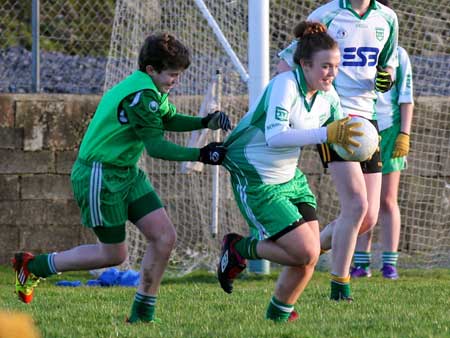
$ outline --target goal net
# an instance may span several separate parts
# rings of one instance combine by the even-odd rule
[[[450,3],[436,0],[425,2],[413,1],[403,2],[396,0],[391,2],[398,15],[400,27],[399,44],[408,51],[413,65],[415,97],[416,104],[411,136],[412,148],[409,158],[409,168],[402,173],[399,196],[402,218],[400,266],[416,266],[421,267],[450,266],[450,109],[450,76],[449,72],[450,50],[448,27]],[[220,70],[222,75],[220,108],[230,115],[235,125],[248,109],[247,85],[200,9],[197,1],[175,0],[117,0],[105,84],[106,90],[136,69],[139,48],[146,35],[153,32],[167,31],[173,33],[191,49],[193,63],[182,76],[179,86],[171,93],[171,98],[180,112],[197,115],[216,71]],[[218,233],[214,238],[209,231],[213,212],[213,167],[205,166],[202,171],[185,171],[180,163],[160,160],[143,156],[139,165],[148,172],[151,181],[164,203],[178,234],[177,246],[172,255],[170,267],[177,275],[199,268],[214,269],[217,262],[221,239],[224,234],[232,231],[247,234],[248,229],[234,201],[227,171],[219,168]],[[245,66],[248,62],[248,1],[205,0],[204,3],[237,57]],[[305,19],[310,12],[327,1],[292,1],[270,0],[270,40],[271,74],[275,73],[275,66],[278,61],[276,54],[292,40],[292,28],[299,22]],[[324,171],[314,147],[305,147],[300,163],[318,199],[320,224],[325,225],[339,214],[339,204],[331,177]],[[127,230],[130,254],[129,266],[139,263],[147,245],[133,225],[129,223]],[[167,137],[178,144],[187,145],[191,137],[189,133],[168,133]],[[207,142],[213,141],[214,135],[210,134],[205,137]]]

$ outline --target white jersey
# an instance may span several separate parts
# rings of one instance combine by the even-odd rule
[[[327,27],[329,35],[337,41],[341,52],[341,61],[338,73],[334,83],[341,100],[342,107],[347,115],[356,115],[371,119],[375,119],[374,109],[377,96],[374,90],[377,64],[383,68],[389,66],[395,69],[398,64],[396,51],[398,42],[398,21],[395,12],[373,0],[371,2],[368,10],[362,18],[354,11],[349,0],[334,0],[316,9],[310,15],[307,21],[319,21]],[[297,44],[296,40],[278,55],[293,67],[293,56]]]
[[[306,99],[307,87],[301,67],[297,67],[294,71],[281,73],[272,79],[267,86],[264,92],[226,139],[224,143],[227,148],[227,153],[224,164],[235,180],[245,180],[247,184],[278,184],[287,182],[294,178],[301,150],[300,146],[268,147],[268,140],[278,134],[294,129],[301,130],[319,128],[327,122],[338,119],[343,117],[343,112],[339,102],[339,98],[334,88],[327,92],[318,91],[309,103]]]
[[[398,47],[398,55],[399,65],[396,70],[394,75],[395,77],[395,82],[393,87],[387,92],[383,94],[378,92],[378,98],[375,109],[377,115],[378,125],[380,131],[391,127],[394,123],[398,123],[401,119],[400,110],[400,104],[405,103],[413,103],[413,92],[412,69],[410,60],[406,51],[402,47]]]

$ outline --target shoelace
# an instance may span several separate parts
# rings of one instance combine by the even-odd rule
[[[21,285],[21,286],[25,292],[26,293],[30,292],[34,288],[39,284],[40,280],[40,278],[30,274],[27,279],[27,280],[24,285]]]

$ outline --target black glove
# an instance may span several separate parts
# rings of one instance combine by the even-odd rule
[[[393,81],[390,73],[386,71],[385,71],[379,66],[377,66],[377,71],[375,81],[375,89],[380,92],[384,93],[390,90],[393,85]]]
[[[216,111],[214,112],[209,114],[203,118],[202,119],[202,124],[204,128],[208,128],[214,130],[221,129],[225,131],[231,130],[231,123],[228,117],[224,112],[220,111]]]
[[[226,148],[224,147],[222,142],[212,142],[200,149],[200,155],[198,160],[206,164],[215,165],[220,165],[223,161],[225,157],[226,153]]]

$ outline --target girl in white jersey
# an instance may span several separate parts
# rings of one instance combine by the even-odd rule
[[[312,12],[308,20],[321,22],[327,26],[329,34],[338,42],[342,57],[335,83],[345,115],[352,116],[359,116],[369,119],[376,126],[376,115],[374,110],[376,99],[376,90],[386,92],[392,85],[392,74],[397,65],[397,44],[398,24],[396,14],[390,9],[381,5],[374,0],[333,0]],[[380,153],[376,152],[370,160],[361,163],[344,161],[332,150],[326,146],[318,147],[324,166],[329,168],[339,196],[341,211],[337,219],[325,227],[321,232],[321,248],[324,252],[332,247],[331,290],[331,300],[350,300],[349,270],[358,234],[369,230],[376,224],[380,202],[381,180],[381,168]],[[278,68],[279,71],[284,71],[292,65],[292,52],[296,41],[278,55],[282,58]]]
[[[250,226],[251,236],[245,238],[237,234],[227,234],[224,238],[218,270],[218,279],[225,292],[231,293],[233,280],[246,266],[246,259],[266,259],[284,266],[266,313],[266,318],[275,321],[295,320],[299,316],[293,309],[297,300],[311,278],[320,250],[319,227],[315,211],[316,202],[304,175],[297,167],[301,146],[326,142],[346,145],[357,144],[352,137],[362,133],[354,130],[361,123],[352,123],[350,118],[341,119],[342,112],[338,96],[332,85],[341,57],[336,43],[326,32],[326,27],[319,23],[305,22],[298,26],[299,46],[294,54],[295,70],[281,74],[272,79],[257,102],[243,118],[225,141],[227,155],[223,163],[231,175],[231,181],[236,200],[242,214]]]
[[[382,274],[384,278],[395,279],[399,277],[397,272],[398,246],[400,235],[400,212],[398,202],[398,190],[401,171],[406,168],[406,157],[409,151],[409,135],[411,127],[414,106],[413,99],[412,68],[407,52],[402,48],[398,46],[398,55],[399,65],[396,71],[396,83],[389,92],[379,95],[375,109],[377,116],[381,137],[382,181],[381,199],[379,217],[379,223],[381,227],[382,253]],[[370,277],[371,250],[372,230],[363,235],[359,236],[353,258],[354,266],[351,270],[351,278]],[[384,5],[390,7],[389,0],[377,0]]]

